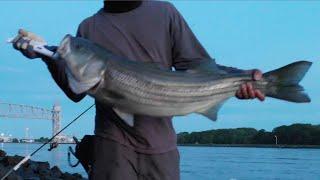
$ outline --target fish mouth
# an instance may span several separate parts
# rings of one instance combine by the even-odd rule
[[[63,58],[69,54],[71,50],[70,47],[72,36],[69,34],[67,34],[63,39],[60,44],[57,50],[57,52],[59,55],[59,56]]]

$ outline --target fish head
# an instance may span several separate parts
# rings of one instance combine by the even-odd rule
[[[65,68],[68,80],[69,85],[72,91],[78,94],[88,91],[91,88],[99,83],[105,70],[106,66],[107,54],[99,47],[95,44],[90,41],[83,38],[75,37],[70,36],[72,35],[66,35],[61,42],[57,50],[57,52],[59,59],[65,62]]]
[[[83,38],[74,37],[68,34],[68,35],[65,36],[61,42],[57,50],[57,52],[60,58],[71,61],[76,61],[78,65],[83,63],[85,64],[89,60],[91,56],[93,56],[95,52],[93,51],[92,50],[92,45],[93,43]]]

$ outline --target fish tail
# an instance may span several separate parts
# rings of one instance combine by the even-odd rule
[[[280,68],[263,74],[263,78],[268,82],[265,93],[267,96],[288,101],[290,102],[303,103],[309,102],[311,101],[308,95],[304,92],[304,88],[298,83],[301,81],[312,64],[311,62],[305,61],[298,61]]]

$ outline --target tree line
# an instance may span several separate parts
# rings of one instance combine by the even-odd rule
[[[287,126],[285,125],[274,128],[271,132],[269,132],[263,129],[259,130],[252,128],[221,129],[204,131],[200,132],[194,132],[190,133],[186,132],[179,133],[177,136],[177,140],[178,144],[275,144],[276,138],[277,137],[278,144],[299,145],[320,145],[320,125],[302,124],[294,124]]]

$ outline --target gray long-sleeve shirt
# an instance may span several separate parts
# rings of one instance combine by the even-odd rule
[[[79,26],[77,35],[90,40],[102,46],[116,54],[132,60],[147,62],[155,62],[164,67],[169,69],[173,67],[177,70],[183,70],[188,69],[188,64],[199,62],[203,59],[209,59],[210,57],[192,32],[183,18],[173,5],[167,2],[153,1],[143,1],[142,5],[132,11],[114,14],[105,12],[102,9],[92,16],[84,20]],[[172,117],[166,117],[134,116],[135,122],[134,127],[129,127],[125,123],[121,122],[111,108],[96,101],[95,134],[116,141],[133,149],[138,152],[152,154],[167,152],[176,148],[176,135],[172,123]],[[69,98],[76,102],[81,100],[85,95],[76,95],[70,89],[64,71],[64,65],[62,61],[58,62],[54,62],[46,61],[49,69],[56,82]],[[225,70],[239,71],[235,69],[220,66]]]

